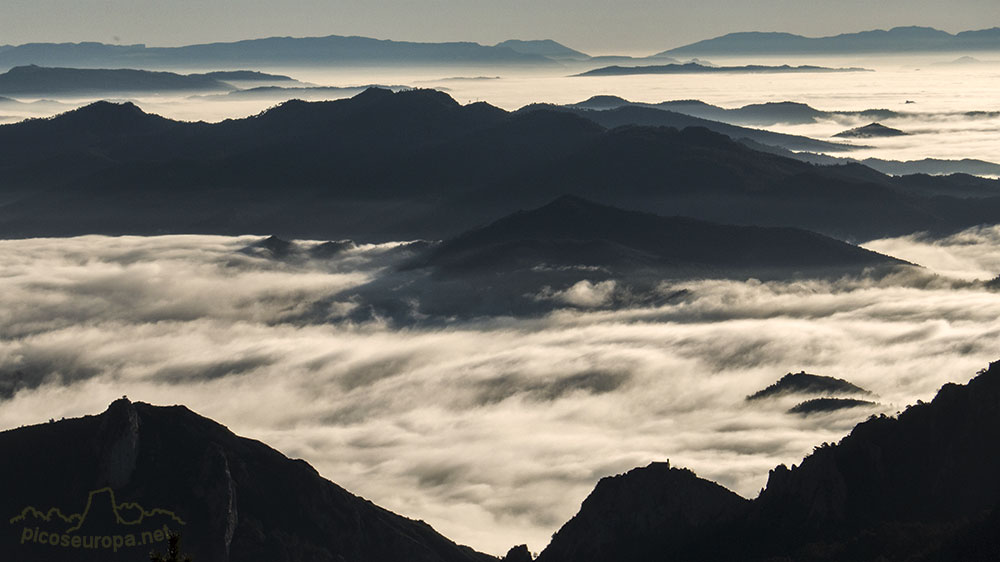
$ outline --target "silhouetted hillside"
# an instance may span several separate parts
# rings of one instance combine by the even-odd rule
[[[221,233],[278,232],[298,238],[379,240],[444,239],[514,211],[540,206],[563,194],[574,194],[604,204],[732,224],[800,227],[847,239],[867,239],[923,231],[942,232],[993,221],[1000,215],[1000,182],[963,177],[890,178],[860,166],[821,167],[754,150],[706,129],[616,125],[633,121],[627,112],[644,112],[641,119],[695,119],[645,107],[571,114],[566,108],[528,108],[512,114],[480,102],[463,106],[444,93],[429,90],[391,91],[370,89],[350,99],[312,103],[291,101],[256,116],[210,124],[171,121],[143,113],[134,106],[102,103],[49,119],[0,126],[0,173],[5,179],[0,190],[7,204],[0,208],[0,224],[7,236],[189,232]],[[956,195],[968,184],[984,193],[974,203]],[[753,131],[735,128],[734,135]]]
[[[6,488],[0,504],[4,520],[0,533],[5,561],[147,560],[150,549],[164,550],[163,536],[154,544],[142,544],[142,533],[162,530],[164,525],[183,536],[181,547],[198,562],[263,561],[397,562],[403,560],[425,561],[484,562],[497,559],[457,545],[435,532],[429,525],[393,514],[327,481],[303,460],[293,460],[259,442],[237,436],[220,425],[181,406],[161,407],[120,399],[103,414],[0,432],[0,448],[6,460],[0,466],[0,477],[17,484]],[[33,531],[98,538],[98,547],[52,546],[25,536]],[[135,537],[136,545],[100,545],[101,536]],[[70,520],[41,517],[55,507]]]
[[[1000,453],[994,445],[1000,437],[1000,365],[997,361],[965,385],[945,384],[931,403],[918,403],[895,417],[876,416],[859,425],[837,445],[821,445],[797,467],[772,469],[767,485],[756,500],[719,509],[716,517],[705,517],[701,507],[715,503],[723,492],[702,481],[680,493],[672,491],[677,477],[668,473],[641,480],[619,476],[614,496],[626,500],[585,501],[579,514],[558,532],[538,560],[545,562],[577,561],[581,557],[566,546],[616,545],[607,559],[631,562],[663,557],[690,562],[728,560],[755,561],[896,561],[995,560],[1000,553]],[[678,501],[691,508],[686,532],[678,534],[676,520],[684,521],[686,510],[667,520],[655,514],[672,508]],[[651,520],[643,534],[633,531]],[[584,528],[576,520],[588,521]],[[603,480],[591,497],[602,488]]]
[[[619,66],[611,66],[595,69],[581,73],[574,76],[620,76],[646,74],[679,74],[752,73],[820,73],[843,72],[863,72],[869,70],[861,68],[831,68],[807,65],[799,66],[782,65],[778,66],[749,65],[739,66],[708,66],[691,62],[683,64],[654,65],[625,67]]]
[[[664,55],[681,56],[785,54],[824,54],[930,52],[996,50],[1000,47],[1000,28],[995,28],[953,34],[926,27],[898,27],[887,30],[875,30],[816,38],[805,37],[788,33],[760,32],[747,32],[733,33],[664,51]]]
[[[0,75],[0,93],[7,95],[56,95],[109,94],[190,91],[228,91],[236,88],[208,74],[183,75],[167,72],[158,72],[143,70],[121,69],[110,70],[105,69],[51,68],[31,65],[16,67]]]
[[[809,374],[804,372],[788,373],[775,383],[747,397],[747,401],[774,397],[787,394],[823,394],[836,396],[841,395],[869,395],[870,392],[845,380],[833,377]]]

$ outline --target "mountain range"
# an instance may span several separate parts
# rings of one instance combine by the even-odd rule
[[[232,42],[199,44],[176,47],[149,47],[143,44],[115,45],[92,42],[76,43],[35,43],[0,46],[0,69],[28,65],[93,68],[196,68],[286,66],[291,67],[335,65],[358,66],[378,65],[393,66],[421,65],[557,65],[554,60],[535,54],[526,54],[504,46],[486,46],[470,42],[428,43],[382,40],[364,37],[331,35],[323,37],[273,37]]]
[[[815,38],[786,33],[770,32],[746,32],[732,33],[670,49],[658,54],[668,56],[711,56],[782,55],[810,55],[878,53],[960,52],[993,51],[1000,49],[1000,27],[953,34],[928,27],[897,27],[887,30],[874,30]]]
[[[898,27],[888,30],[874,30],[826,37],[812,38],[786,33],[760,32],[741,32],[696,42],[644,57],[606,55],[592,56],[549,39],[535,40],[507,40],[491,46],[470,42],[425,43],[385,40],[357,36],[293,37],[276,37],[170,47],[151,47],[143,44],[121,45],[93,42],[71,43],[31,43],[19,45],[0,45],[0,70],[26,65],[93,68],[203,68],[238,65],[243,67],[280,66],[292,67],[337,65],[342,66],[458,65],[551,67],[601,64],[608,65],[636,62],[666,64],[679,63],[678,56],[690,60],[692,56],[777,55],[926,52],[960,52],[993,51],[1000,49],[1000,27],[952,34],[927,27]]]
[[[431,90],[390,91],[372,88],[352,98],[330,102],[288,102],[255,116],[212,124],[175,121],[144,113],[136,105],[99,102],[55,117],[0,126],[0,225],[8,236],[190,232],[230,234],[256,232],[315,239],[350,238],[368,241],[443,239],[522,209],[538,207],[565,193],[613,206],[738,225],[795,226],[851,241],[921,231],[945,232],[995,220],[1000,214],[1000,182],[971,177],[888,177],[862,165],[818,166],[755,150],[701,127],[632,126],[612,110],[575,114],[542,106],[510,113],[482,102],[462,106],[444,93]],[[614,109],[649,112],[661,120],[668,112],[645,108]]]

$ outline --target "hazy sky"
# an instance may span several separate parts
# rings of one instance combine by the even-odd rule
[[[619,0],[612,2],[597,0],[382,0],[377,2],[332,0],[102,0],[3,0],[3,16],[0,20],[0,44],[17,44],[36,41],[92,41],[172,45],[279,35],[310,36],[336,34],[419,41],[467,40],[491,44],[507,38],[552,38],[573,47],[593,53],[658,51],[733,31],[760,30],[786,31],[815,36],[903,25],[927,25],[952,32],[1000,26],[1000,3],[995,0],[775,0]]]

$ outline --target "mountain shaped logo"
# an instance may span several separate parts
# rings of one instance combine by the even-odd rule
[[[67,513],[57,506],[42,510],[34,506],[26,506],[16,515],[9,519],[9,523],[21,527],[20,544],[34,544],[69,548],[102,549],[113,549],[116,553],[120,548],[153,544],[166,540],[171,534],[171,527],[184,526],[186,521],[173,511],[162,508],[147,508],[137,502],[118,502],[111,486],[90,491],[84,509],[77,513]]]

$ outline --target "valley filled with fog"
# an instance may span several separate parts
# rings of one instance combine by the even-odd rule
[[[0,122],[10,146],[0,207],[0,406],[0,430],[101,412],[119,396],[154,404],[180,404],[314,466],[323,477],[395,513],[425,521],[450,539],[498,556],[520,542],[540,552],[601,478],[663,460],[754,499],[776,465],[798,463],[819,445],[840,440],[859,422],[927,400],[946,382],[966,382],[1000,351],[1000,226],[990,223],[999,204],[1000,54],[942,54],[710,58],[704,66],[818,65],[831,72],[726,72],[577,76],[600,65],[596,58],[532,65],[263,65],[252,68],[275,76],[232,81],[232,90],[163,93],[32,95],[0,100]],[[841,378],[867,391],[853,407],[801,413],[805,394],[746,400],[789,372]],[[848,163],[844,160],[983,160],[928,172],[982,175],[923,178],[917,168],[811,165]],[[699,99],[723,130],[685,129],[690,114],[659,102]],[[620,108],[683,112],[668,131],[652,112],[634,121],[600,120]],[[99,99],[138,105],[98,104],[39,126],[3,125],[61,114]],[[841,136],[877,121],[893,136]],[[757,118],[727,110],[779,102]],[[293,104],[249,120],[290,100],[347,100],[339,104]],[[272,235],[350,237],[355,240],[280,240]],[[740,126],[767,130],[753,139]]]
[[[966,380],[995,357],[1000,345],[1000,298],[985,283],[1000,271],[1000,228],[976,228],[936,241],[917,236],[873,241],[863,245],[921,265],[878,280],[862,277],[817,281],[664,280],[660,292],[673,296],[662,304],[616,308],[605,301],[616,281],[578,282],[564,291],[539,296],[559,301],[554,312],[528,317],[493,316],[463,320],[424,318],[413,301],[413,322],[352,314],[366,305],[354,291],[390,274],[407,256],[396,243],[354,246],[332,256],[288,260],[246,250],[261,237],[176,236],[51,238],[0,241],[0,363],[2,370],[0,428],[39,423],[39,411],[55,419],[99,412],[120,395],[157,404],[181,404],[314,465],[322,475],[387,508],[428,522],[452,539],[501,555],[516,539],[540,551],[554,531],[575,512],[597,479],[662,459],[754,498],[776,463],[796,464],[818,444],[839,439],[857,422],[932,397],[941,383]],[[872,392],[875,405],[809,415],[786,413],[800,397],[749,402],[744,399],[787,373],[804,371],[848,380]]]

